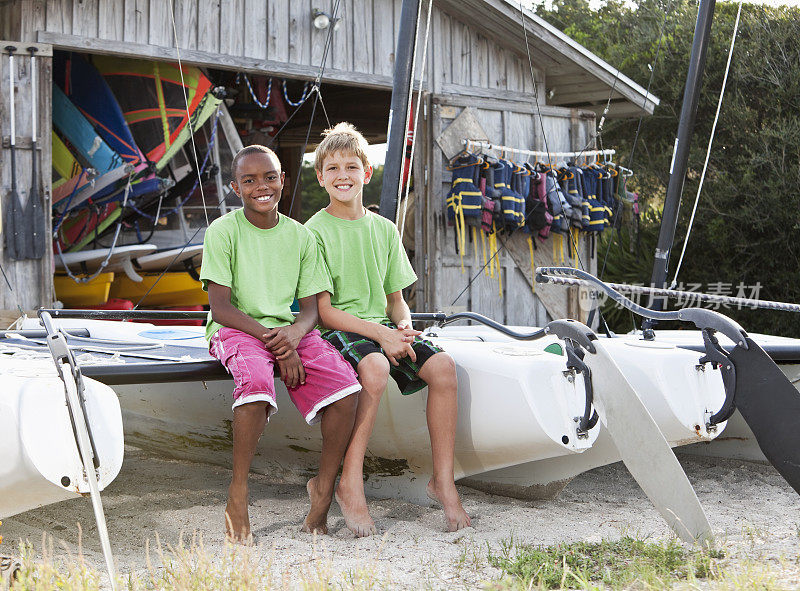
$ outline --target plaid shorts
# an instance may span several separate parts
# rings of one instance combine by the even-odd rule
[[[412,344],[417,360],[413,361],[408,357],[400,358],[398,366],[390,365],[390,375],[396,382],[401,393],[405,395],[411,394],[426,387],[426,383],[418,377],[418,373],[427,360],[437,353],[444,351],[429,341],[416,336]],[[382,349],[378,343],[360,334],[349,332],[330,330],[323,333],[322,337],[334,346],[342,355],[347,362],[356,370],[360,361],[369,354],[377,352],[383,353]],[[384,321],[383,325],[393,329],[397,328],[394,323]]]

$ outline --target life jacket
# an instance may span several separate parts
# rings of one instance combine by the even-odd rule
[[[588,205],[585,199],[585,192],[583,175],[580,169],[571,165],[567,167],[559,169],[558,174],[558,180],[564,194],[572,209],[572,214],[570,217],[570,222],[572,227],[580,229],[586,229],[588,214]]]
[[[607,209],[607,226],[617,226],[620,220],[619,212],[621,204],[616,197],[616,187],[619,177],[619,171],[612,166],[607,166],[604,168],[603,195],[604,204]]]
[[[526,208],[526,203],[527,197],[530,191],[530,180],[531,173],[526,167],[514,164],[512,171],[512,177],[511,186],[512,190],[517,196],[516,209],[517,227],[521,228],[525,228]]]
[[[467,226],[480,227],[483,195],[475,183],[478,176],[478,169],[483,160],[472,154],[462,154],[453,159],[448,167],[452,172],[452,181],[451,188],[446,198],[447,217],[454,224],[456,231],[455,240],[457,252],[460,254],[462,271],[464,270],[463,259],[466,249]]]
[[[492,162],[489,158],[485,158],[480,170],[481,174],[481,183],[483,195],[482,219],[482,229],[487,233],[491,233],[496,226],[500,222],[501,210],[501,206],[500,199],[502,194],[500,190],[495,189],[495,169]]]
[[[569,233],[570,223],[570,219],[572,216],[572,207],[566,199],[558,182],[556,174],[552,169],[547,169],[541,174],[544,178],[546,197],[553,217],[553,221],[551,227],[554,232],[565,234]]]
[[[553,221],[553,217],[548,208],[544,174],[536,171],[531,165],[526,163],[526,167],[530,174],[529,183],[530,187],[526,199],[526,215],[525,213],[526,226],[532,235],[537,235],[541,241],[545,240],[550,232]]]
[[[507,161],[502,159],[493,165],[494,173],[494,187],[500,192],[501,214],[502,224],[506,230],[511,231],[518,227],[518,203],[521,197],[510,188],[511,174],[513,165]]]
[[[480,225],[482,202],[482,193],[475,183],[478,176],[478,168],[481,163],[481,159],[472,154],[457,156],[450,164],[449,168],[452,172],[452,185],[447,197],[447,208],[448,218],[452,221],[463,219],[467,225]]]
[[[603,175],[601,171],[594,167],[589,167],[581,168],[584,185],[584,197],[586,214],[584,229],[589,232],[602,232],[606,226],[606,209],[603,203],[598,198],[598,193],[602,194],[602,187],[601,182]]]

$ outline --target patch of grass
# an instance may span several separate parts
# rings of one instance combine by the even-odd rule
[[[147,570],[117,576],[117,589],[127,591],[262,591],[282,590],[325,591],[336,589],[368,591],[384,588],[386,584],[373,561],[363,567],[340,572],[335,569],[330,558],[317,552],[316,541],[309,557],[300,563],[289,565],[282,570],[277,569],[263,547],[245,547],[227,544],[222,552],[212,553],[205,548],[201,537],[192,535],[191,540],[181,539],[177,545],[162,544],[156,535],[156,542],[151,549],[149,539],[146,544]],[[43,539],[42,551],[37,555],[30,543],[19,546],[22,570],[10,587],[10,591],[98,591],[109,588],[107,576],[87,565],[80,551],[77,556],[70,554],[65,545],[66,555],[55,558],[51,540]]]
[[[626,536],[616,541],[604,540],[598,543],[580,542],[545,547],[516,544],[513,539],[502,543],[499,552],[489,552],[489,563],[503,572],[507,577],[500,587],[525,589],[594,588],[598,585],[614,589],[634,587],[641,588],[666,588],[677,582],[714,578],[716,571],[715,560],[722,557],[721,552],[687,549],[674,539],[660,544]]]

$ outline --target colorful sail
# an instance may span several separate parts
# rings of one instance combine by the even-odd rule
[[[146,167],[146,158],[137,145],[129,128],[122,111],[113,93],[99,72],[81,54],[56,52],[53,59],[53,79],[55,83],[93,126],[106,143],[126,161],[139,169]]]
[[[212,94],[212,83],[197,67],[184,65],[181,70],[176,64],[151,61],[124,59],[105,56],[95,56],[92,63],[103,76],[120,104],[126,120],[137,143],[150,161],[156,163],[156,170],[162,169],[182,146],[189,140],[192,131],[199,129],[222,101]]]
[[[55,127],[94,169],[100,174],[125,165],[124,159],[108,145],[89,122],[58,86],[53,86],[53,122]]]

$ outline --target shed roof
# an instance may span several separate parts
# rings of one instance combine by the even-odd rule
[[[479,31],[489,39],[527,58],[525,49],[526,33],[535,67],[545,73],[545,82],[548,96],[547,103],[552,105],[583,108],[601,112],[612,95],[608,116],[621,117],[650,114],[659,103],[659,99],[596,55],[528,9],[523,8],[521,17],[519,3],[514,0],[436,0],[437,6]],[[525,30],[520,26],[523,19],[525,24]]]

